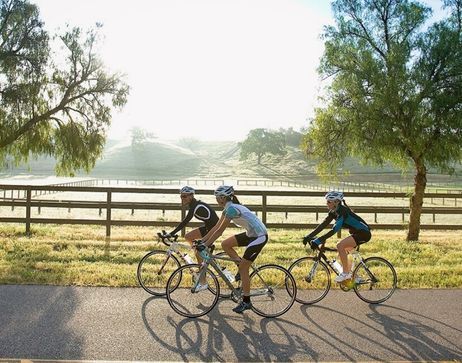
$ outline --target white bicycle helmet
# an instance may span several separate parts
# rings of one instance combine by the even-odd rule
[[[222,196],[229,197],[233,195],[234,195],[234,190],[232,186],[230,186],[222,185],[217,188],[214,193],[215,196]]]
[[[194,188],[187,186],[185,186],[181,188],[180,193],[181,194],[194,194],[195,192]]]
[[[338,191],[328,191],[330,192],[326,193],[325,198],[326,200],[331,201],[337,200],[342,201],[344,197],[343,193]]]

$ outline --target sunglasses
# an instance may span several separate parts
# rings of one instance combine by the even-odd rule
[[[190,196],[192,195],[190,194],[186,195],[181,195],[180,197],[181,199],[185,199],[189,197]]]

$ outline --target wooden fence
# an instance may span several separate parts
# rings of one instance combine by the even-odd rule
[[[178,189],[135,187],[99,187],[76,185],[55,185],[51,186],[23,185],[0,185],[0,207],[20,207],[25,208],[25,215],[21,217],[6,217],[0,213],[0,222],[7,223],[25,223],[26,233],[30,233],[31,224],[62,224],[101,225],[106,227],[106,236],[110,238],[112,226],[176,226],[180,221],[126,220],[112,219],[112,211],[120,209],[131,210],[133,215],[136,210],[165,210],[181,211],[181,219],[185,216],[186,210],[178,203],[123,202],[114,200],[113,196],[119,193],[132,194],[178,194]],[[267,223],[267,217],[270,212],[295,213],[315,213],[318,221],[318,214],[325,215],[326,211],[325,205],[306,205],[268,204],[268,197],[324,197],[325,191],[285,191],[263,190],[239,190],[239,196],[255,196],[261,198],[261,204],[246,204],[250,209],[258,213],[268,228],[279,228],[306,229],[313,228],[318,224],[298,223]],[[409,213],[409,207],[393,206],[355,206],[355,211],[359,213],[370,213],[375,215],[374,223],[370,226],[374,229],[402,229],[407,227],[404,216]],[[448,193],[427,193],[424,198],[442,198],[454,200],[455,207],[424,207],[421,213],[433,215],[433,224],[421,224],[421,229],[448,230],[457,230],[462,229],[462,223],[448,224],[436,224],[435,219],[436,215],[462,215],[462,208],[457,207],[457,200],[462,198],[462,194]],[[38,208],[39,212],[43,208],[66,208],[70,210],[75,208],[98,209],[100,217],[105,210],[105,219],[40,218],[31,216],[31,208]],[[54,200],[37,198],[44,195],[59,192],[94,193],[104,193],[105,200],[94,201],[90,200]],[[346,196],[353,198],[408,198],[407,193],[397,192],[393,193],[389,192],[349,192]],[[402,223],[386,224],[377,223],[377,214],[400,214],[402,218]],[[213,193],[211,189],[197,189],[196,195],[209,195]],[[190,226],[196,226],[201,224],[194,221]]]

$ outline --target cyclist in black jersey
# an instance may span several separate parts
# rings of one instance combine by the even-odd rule
[[[189,242],[192,246],[194,240],[200,239],[207,234],[218,221],[219,219],[215,211],[206,203],[199,200],[195,199],[195,189],[189,186],[185,186],[180,189],[181,202],[182,206],[188,206],[189,210],[185,217],[175,229],[166,235],[166,237],[174,236],[188,224],[191,220],[194,217],[202,221],[204,225],[189,232],[185,236],[185,240]],[[200,284],[196,287],[196,291],[207,289],[207,285],[205,281],[205,275],[204,277],[204,281],[200,281]],[[196,249],[195,251],[196,258],[199,264],[203,261]]]
[[[350,251],[358,245],[368,242],[371,237],[370,228],[366,222],[349,208],[346,203],[341,192],[331,191],[325,195],[327,206],[329,210],[328,216],[325,219],[317,228],[303,238],[303,244],[310,242],[318,246],[323,243],[342,228],[349,228],[350,235],[340,241],[337,245],[338,253],[344,270],[335,279],[336,282],[341,282],[351,278],[351,273],[347,256]],[[312,240],[315,237],[333,221],[336,220],[331,230],[325,234]]]
[[[189,242],[192,246],[194,240],[200,239],[207,234],[218,221],[219,219],[215,211],[206,203],[196,199],[194,195],[195,191],[192,187],[184,186],[180,191],[181,202],[183,206],[188,206],[189,210],[186,216],[174,230],[170,232],[167,236],[171,236],[175,235],[185,227],[191,220],[194,217],[202,221],[204,225],[198,228],[192,230],[185,235],[185,240]],[[201,264],[202,260],[196,250],[195,253],[198,262]]]

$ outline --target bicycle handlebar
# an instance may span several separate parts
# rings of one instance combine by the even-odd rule
[[[176,242],[178,238],[178,235],[171,236],[164,230],[162,230],[162,233],[158,232],[157,233],[158,238],[162,241],[165,245],[170,246],[172,242]],[[173,241],[172,239],[173,237]]]

